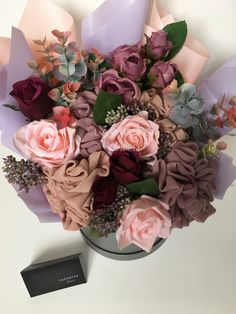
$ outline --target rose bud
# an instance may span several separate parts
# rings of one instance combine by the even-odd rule
[[[44,81],[37,77],[30,77],[28,79],[16,82],[13,86],[13,90],[9,94],[16,99],[18,103],[20,111],[28,118],[31,120],[39,120],[47,117],[51,113],[54,104],[53,100],[49,98],[47,94],[51,89]]]
[[[137,181],[141,178],[142,172],[142,165],[140,161],[140,156],[138,152],[130,150],[128,151],[120,150],[114,151],[110,159],[110,170],[116,182],[122,185],[124,185]]]
[[[93,190],[94,196],[93,207],[95,210],[100,209],[105,206],[113,203],[116,197],[117,193],[118,184],[117,183],[112,176],[107,176],[109,177],[99,177],[94,183],[92,187],[92,192]]]
[[[144,74],[146,70],[146,63],[145,59],[141,56],[139,52],[140,52],[142,46],[141,42],[133,46],[125,45],[120,46],[113,51],[112,55],[112,59],[111,63],[113,64],[114,68],[118,70],[120,72],[126,77],[134,81],[140,79]]]
[[[166,56],[172,47],[172,43],[168,40],[165,31],[161,30],[160,30],[156,32],[153,32],[150,38],[148,38],[147,46],[148,48],[148,52],[150,53],[150,57],[154,59],[154,60],[158,60],[163,57]]]
[[[157,61],[152,67],[149,74],[149,80],[150,80],[153,87],[160,88],[164,88],[170,84],[174,79],[178,70],[177,65],[164,62],[165,61]]]

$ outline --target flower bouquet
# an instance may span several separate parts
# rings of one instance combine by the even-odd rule
[[[2,69],[1,87],[3,92],[10,92],[2,98],[1,116],[8,124],[10,114],[12,127],[2,121],[3,141],[7,146],[13,140],[14,147],[24,158],[18,162],[14,156],[5,157],[3,170],[7,178],[20,192],[20,196],[42,221],[61,221],[66,230],[75,231],[86,228],[87,234],[98,238],[114,234],[120,251],[133,244],[149,253],[157,241],[168,237],[172,229],[186,227],[193,221],[203,222],[216,211],[212,204],[215,196],[222,198],[227,188],[236,177],[236,171],[231,159],[221,152],[227,147],[223,141],[215,141],[236,126],[236,100],[232,90],[222,90],[223,86],[218,87],[216,81],[220,74],[216,73],[197,88],[193,84],[207,59],[204,47],[195,51],[196,40],[188,36],[186,21],[175,22],[155,3],[142,40],[148,1],[124,1],[124,7],[118,17],[106,23],[109,12],[114,14],[121,1],[112,0],[106,2],[82,22],[83,49],[79,48],[78,42],[69,38],[76,38],[73,29],[62,31],[55,29],[32,42],[36,54],[33,60],[28,44],[20,30],[14,29],[11,54],[8,66]],[[16,78],[11,74],[15,64],[14,47],[20,47],[28,64],[28,69],[22,61]],[[132,15],[139,22],[128,34],[120,23]],[[108,37],[110,23],[116,23],[122,27],[116,34]],[[27,11],[32,4],[29,0]]]

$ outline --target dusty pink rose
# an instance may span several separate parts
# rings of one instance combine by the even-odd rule
[[[126,208],[126,209],[123,213],[121,220],[121,224],[116,233],[116,237],[118,244],[119,248],[122,249],[128,246],[132,243],[140,247],[145,251],[150,252],[154,243],[158,237],[162,238],[166,238],[169,236],[171,229],[171,219],[169,213],[168,214],[169,207],[167,204],[157,199],[144,195],[142,197],[136,200]]]
[[[155,155],[158,151],[159,127],[156,123],[148,120],[148,113],[144,111],[139,114],[134,116],[130,116],[126,118],[120,122],[113,125],[103,136],[101,141],[104,149],[110,156],[115,151],[120,149],[123,150],[135,150],[139,152],[141,158],[149,157]]]
[[[97,82],[97,92],[101,89],[107,92],[108,92],[120,95],[123,97],[124,105],[128,105],[139,98],[141,96],[141,92],[139,88],[136,83],[129,79],[120,77],[118,73],[114,69],[110,69],[103,73],[99,78]]]
[[[149,74],[149,78],[152,83],[152,86],[158,88],[164,88],[170,84],[174,79],[178,70],[176,64],[171,64],[167,62],[161,61],[157,61],[152,67]]]
[[[52,121],[43,120],[39,121],[34,121],[30,123],[18,130],[13,139],[15,146],[18,150],[23,156],[50,168],[62,165],[66,161],[73,159],[79,154],[79,148],[81,139],[76,133],[75,129],[68,127],[58,130],[57,127],[56,122]]]
[[[130,46],[131,45],[123,45],[118,47],[113,51],[112,55],[112,59],[111,61],[114,67],[126,77],[132,80],[136,80],[143,76],[146,70],[146,60],[140,55],[141,47],[142,49],[142,44],[140,41],[138,44]]]
[[[158,30],[160,31],[153,32],[151,36],[148,40],[147,45],[153,59],[158,60],[162,57],[163,57],[169,52],[172,47],[172,44],[167,38],[166,32],[162,30]]]

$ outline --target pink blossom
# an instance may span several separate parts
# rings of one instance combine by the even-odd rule
[[[121,224],[116,233],[116,239],[117,239],[119,248],[122,249],[128,246],[132,243],[140,247],[145,251],[150,252],[154,243],[158,237],[162,238],[166,238],[169,236],[171,229],[171,219],[169,213],[168,214],[169,207],[167,204],[157,199],[144,195],[142,197],[134,201],[132,204],[128,205],[122,216],[121,220]]]
[[[149,157],[154,155],[158,152],[159,127],[156,123],[148,120],[147,113],[144,111],[139,114],[134,116],[130,116],[126,118],[120,122],[113,125],[104,135],[101,141],[104,149],[111,156],[113,152],[120,149],[123,150],[135,150],[139,152],[141,158]]]
[[[63,128],[58,131],[57,126],[54,121],[41,120],[39,121],[34,121],[30,123],[18,130],[13,139],[15,146],[18,150],[23,156],[50,168],[53,167],[62,165],[66,161],[73,159],[79,154],[80,141],[81,141],[80,137],[76,134],[76,130],[72,128],[68,127]]]

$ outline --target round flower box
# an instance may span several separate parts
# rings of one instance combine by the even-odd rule
[[[98,238],[93,237],[90,233],[90,228],[82,228],[80,231],[87,244],[98,253],[108,258],[125,261],[138,259],[146,256],[152,253],[158,249],[166,240],[158,237],[150,253],[146,252],[135,245],[131,245],[126,248],[122,250],[118,249],[115,233],[112,233],[107,236],[102,237]]]

